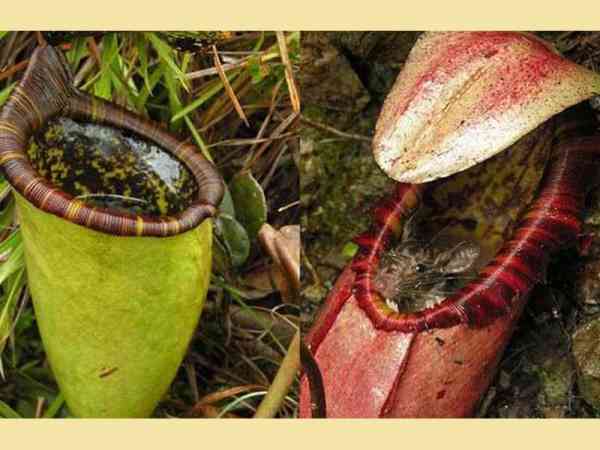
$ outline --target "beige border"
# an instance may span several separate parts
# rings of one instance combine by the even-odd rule
[[[549,0],[441,0],[435,1],[388,0],[346,1],[336,0],[180,0],[163,3],[146,0],[108,0],[94,1],[56,0],[20,2],[4,0],[0,14],[0,27],[6,29],[67,29],[146,30],[150,29],[167,30],[203,29],[236,30],[262,29],[339,30],[375,30],[508,29],[585,30],[600,29],[600,9],[597,0],[571,0],[560,2]]]
[[[414,449],[508,450],[526,448],[561,449],[591,447],[582,442],[586,436],[597,442],[599,421],[595,420],[573,420],[569,421],[549,420],[423,420],[152,420],[20,420],[0,422],[0,438],[3,449],[73,449],[84,450],[157,449],[166,450],[177,448],[210,449],[312,450],[355,449],[368,450],[373,448]]]
[[[104,450],[170,448],[217,449],[320,449],[385,448],[492,449],[543,448],[597,447],[600,422],[592,420],[557,421],[551,420],[482,421],[478,420],[370,420],[287,421],[171,420],[101,421],[79,420],[0,421],[0,448],[5,449],[100,449]],[[247,0],[242,2],[203,0],[175,2],[184,5],[175,7],[173,0],[165,4],[125,0],[79,1],[51,0],[39,5],[28,2],[4,1],[0,15],[0,28],[8,29],[303,29],[527,29],[600,29],[600,8],[597,1],[568,1],[555,8],[550,0],[534,2],[523,0],[479,1],[447,0],[436,6],[422,1],[411,2],[370,0],[366,2],[319,0]],[[591,447],[584,440],[595,442]]]

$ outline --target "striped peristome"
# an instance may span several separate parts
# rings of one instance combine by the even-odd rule
[[[23,78],[10,95],[0,115],[0,166],[11,185],[24,197],[38,208],[77,224],[110,234],[124,236],[172,236],[196,227],[205,219],[215,214],[224,192],[223,181],[211,162],[204,158],[194,145],[181,141],[162,128],[159,124],[143,118],[119,106],[77,90],[71,85],[72,78],[63,54],[51,45],[35,49]],[[55,116],[64,116],[125,129],[153,142],[180,160],[192,175],[198,187],[198,193],[192,204],[180,213],[172,216],[159,216],[141,215],[100,207],[93,207],[65,192],[39,175],[32,166],[27,156],[26,148],[32,135],[47,121]]]
[[[481,271],[475,280],[435,306],[417,312],[395,312],[373,286],[381,255],[388,249],[393,234],[399,235],[405,221],[417,208],[426,185],[398,183],[393,196],[383,202],[374,210],[374,224],[369,231],[355,238],[359,250],[351,265],[355,275],[353,291],[358,303],[376,328],[389,331],[418,332],[439,328],[447,328],[462,324],[478,327],[487,325],[510,312],[517,302],[525,300],[534,286],[543,280],[550,255],[562,246],[575,244],[581,234],[581,215],[587,190],[595,184],[600,160],[600,136],[595,129],[590,114],[583,116],[577,107],[563,113],[556,135],[556,141],[536,198],[522,217],[510,239],[505,242],[492,260]]]

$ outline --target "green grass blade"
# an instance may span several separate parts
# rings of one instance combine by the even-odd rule
[[[10,251],[10,254],[5,262],[0,265],[0,284],[4,282],[6,279],[19,270],[24,267],[24,251],[22,242],[18,242]],[[1,316],[0,319],[1,322]]]
[[[65,54],[69,63],[73,68],[77,68],[83,58],[89,55],[89,51],[86,38],[80,37],[73,40],[71,49]]]
[[[116,33],[111,33],[103,37],[103,48],[101,58],[100,78],[94,83],[94,94],[99,97],[109,100],[112,100],[112,88],[113,86],[111,68],[113,61],[117,57],[119,50],[118,42]]]
[[[139,62],[139,66],[138,71],[139,75],[141,76],[148,91],[152,90],[149,80],[149,70],[148,47],[148,42],[144,38],[142,34],[136,34],[135,39]]]
[[[22,243],[22,236],[19,229],[11,233],[9,237],[0,243],[0,255],[1,255],[9,251],[13,252],[12,251]]]
[[[25,271],[23,266],[10,281],[4,287],[8,292],[3,300],[4,301],[4,305],[0,314],[0,355],[3,351],[6,343],[13,329],[13,320],[15,313],[18,298],[20,297],[23,287],[24,289],[25,281],[23,275]],[[5,374],[1,373],[2,377]]]
[[[241,396],[233,401],[227,404],[220,412],[217,418],[221,418],[226,414],[231,411],[237,409],[238,405],[242,403],[251,398],[265,396],[267,391],[258,391]]]
[[[58,412],[63,405],[65,401],[64,397],[63,397],[62,393],[59,393],[52,403],[51,403],[46,411],[43,415],[43,418],[53,418]]]
[[[254,53],[255,52],[259,51],[264,43],[265,37],[265,32],[263,31],[262,30],[259,38],[256,44],[253,49]]]
[[[185,107],[172,117],[171,122],[173,122],[188,114],[196,109],[210,99],[219,92],[223,89],[223,84],[220,79],[216,79],[208,83],[208,85],[195,100]],[[240,71],[236,71],[226,76],[230,81],[238,75]]]
[[[148,79],[136,101],[136,111],[142,111],[146,106],[148,99],[152,94],[155,87],[158,83],[162,77],[165,69],[164,67],[159,65],[151,74]]]
[[[172,71],[166,70],[163,77],[164,81],[168,94],[169,105],[170,115],[172,115],[176,112],[182,109],[183,106],[179,97],[179,91],[177,82],[174,76]],[[171,131],[178,131],[181,127],[181,123],[177,121],[171,121]]]
[[[1,400],[0,401],[0,416],[4,418],[15,419],[22,418],[18,413],[7,404]]]
[[[15,81],[0,91],[0,106],[3,105],[12,91],[16,83]]]
[[[11,198],[5,208],[0,211],[0,231],[4,231],[10,228],[13,228],[14,214],[14,208],[15,210],[14,202]],[[0,189],[0,199],[4,199],[4,196],[6,191],[6,187],[2,186]],[[5,245],[8,240],[7,239],[0,243],[0,250]],[[5,180],[2,184],[6,183]]]
[[[144,35],[152,45],[161,60],[167,64],[171,69],[176,77],[180,80],[185,90],[190,91],[185,80],[185,75],[184,73],[175,61],[175,51],[164,41],[152,32],[146,32]]]
[[[204,141],[201,137],[199,133],[189,117],[185,116],[184,118],[185,122],[189,129],[191,133],[194,140],[200,149],[203,154],[209,161],[214,162],[211,155],[209,150]]]

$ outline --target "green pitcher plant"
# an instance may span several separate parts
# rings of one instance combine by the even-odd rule
[[[211,270],[212,219],[223,196],[223,181],[212,164],[193,146],[164,131],[162,127],[123,108],[75,89],[63,53],[49,45],[37,48],[22,79],[11,94],[0,115],[0,165],[15,193],[18,219],[24,241],[27,276],[37,321],[50,365],[71,412],[77,417],[149,417],[174,377],[196,328],[207,291]]]

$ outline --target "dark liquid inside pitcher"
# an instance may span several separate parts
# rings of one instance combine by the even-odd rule
[[[197,195],[198,187],[189,170],[176,158],[162,148],[132,132],[109,126],[76,121],[66,117],[58,117],[49,121],[32,137],[28,151],[29,160],[38,173],[59,188],[91,206],[109,208],[124,212],[154,216],[174,215],[186,209]]]

